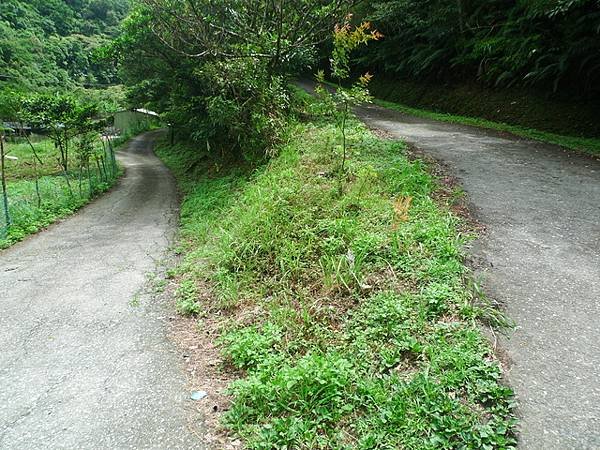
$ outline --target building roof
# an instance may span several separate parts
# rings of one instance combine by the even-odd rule
[[[134,111],[154,116],[159,117],[159,114],[153,111],[141,108],[137,109],[134,109]]]
[[[156,112],[142,108],[136,108],[138,109],[127,110],[123,110],[115,112],[115,114],[120,113],[132,112],[136,112],[156,117],[157,117],[161,116]]]
[[[3,121],[4,122],[0,122],[0,125],[5,129],[14,130],[31,130],[31,126],[27,124],[23,124],[15,122]]]

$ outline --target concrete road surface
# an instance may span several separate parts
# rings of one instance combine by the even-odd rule
[[[191,430],[186,409],[190,407],[185,377],[175,350],[166,338],[168,307],[140,294],[168,246],[176,227],[177,197],[175,184],[169,172],[151,152],[156,132],[136,137],[119,155],[127,173],[117,187],[70,218],[0,254],[0,449],[182,449],[201,448]]]

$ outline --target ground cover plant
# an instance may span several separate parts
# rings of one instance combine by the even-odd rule
[[[122,173],[121,169],[113,163],[108,144],[97,141],[82,155],[75,153],[72,158],[74,165],[67,173],[69,185],[67,184],[60,160],[60,153],[48,138],[32,142],[37,158],[33,154],[31,147],[27,142],[8,142],[4,144],[7,156],[5,163],[9,224],[5,213],[0,220],[0,248],[5,248],[42,229],[59,219],[68,216],[97,196],[111,187]],[[34,169],[34,157],[38,162]]]
[[[193,145],[160,146],[158,153],[176,175],[184,195],[181,220],[183,260],[179,269],[178,306],[181,312],[196,314],[205,321],[220,318],[218,338],[226,363],[222,369],[236,373],[240,379],[231,385],[232,406],[224,416],[225,427],[241,436],[249,448],[514,448],[513,392],[502,383],[502,371],[490,345],[480,331],[481,321],[495,317],[471,285],[469,273],[463,262],[462,246],[470,236],[448,205],[434,200],[437,182],[421,161],[409,158],[404,144],[379,138],[351,117],[347,125],[347,161],[341,190],[337,170],[342,149],[339,133],[330,116],[323,116],[318,105],[304,98],[300,107],[302,121],[293,121],[273,158],[261,165],[227,163]]]

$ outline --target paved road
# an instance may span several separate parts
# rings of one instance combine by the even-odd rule
[[[471,252],[488,267],[483,277],[486,289],[492,297],[502,302],[518,327],[509,340],[503,342],[511,361],[509,381],[517,392],[522,418],[520,444],[524,449],[600,449],[600,161],[566,152],[557,147],[510,137],[474,128],[426,120],[373,106],[358,110],[360,117],[369,125],[386,131],[413,144],[435,158],[449,165],[467,193],[477,219],[488,227],[486,236],[475,244]]]
[[[199,447],[198,441],[188,429],[186,380],[176,354],[166,337],[167,306],[155,303],[147,296],[137,294],[146,286],[147,274],[153,271],[168,245],[176,225],[177,198],[175,185],[168,171],[150,151],[155,134],[150,133],[135,139],[119,156],[128,171],[118,187],[71,218],[0,254],[0,449],[120,449],[124,448],[187,449]]]
[[[486,236],[478,241],[470,251],[487,268],[483,274],[485,288],[490,295],[504,304],[519,328],[503,343],[511,361],[509,379],[519,398],[521,421],[520,446],[525,449],[600,449],[600,161],[568,152],[554,146],[501,135],[491,131],[417,118],[375,106],[368,106],[357,111],[362,120],[372,127],[383,130],[414,145],[435,158],[447,164],[467,193],[477,219],[488,227]],[[301,83],[305,89],[311,90],[311,83]]]

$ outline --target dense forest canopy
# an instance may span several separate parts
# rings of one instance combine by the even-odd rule
[[[381,43],[371,46],[363,55],[362,62],[364,66],[377,67],[379,71],[393,76],[436,81],[476,80],[489,86],[510,87],[517,85],[534,87],[550,92],[569,92],[587,96],[600,94],[600,0],[401,0],[383,1],[373,0],[362,5],[359,11],[362,16],[371,18],[386,37]]]
[[[595,100],[600,97],[600,0],[303,0],[280,2],[257,0],[186,0],[3,0],[0,12],[0,87],[15,87],[22,91],[83,91],[99,99],[120,98],[121,92],[91,91],[124,82],[130,104],[164,112],[168,120],[195,140],[205,142],[219,136],[223,143],[239,147],[240,142],[259,148],[276,134],[289,97],[285,89],[290,76],[314,74],[319,60],[327,60],[333,27],[351,11],[355,25],[368,19],[385,37],[353,55],[361,73],[371,71],[377,79],[410,79],[422,84],[431,82],[443,84],[467,81],[494,88],[533,88],[550,96],[560,94]]]
[[[79,86],[95,87],[113,84],[118,80],[116,70],[113,65],[98,59],[95,54],[97,49],[107,44],[117,34],[121,20],[126,16],[129,6],[129,0],[2,0],[0,11],[0,85],[9,85],[23,89],[38,90],[47,88],[64,90]]]
[[[549,95],[564,94],[595,98],[600,91],[600,2],[596,0],[399,0],[334,1],[310,0],[279,2],[241,0],[224,2],[201,0],[137,0],[112,50],[122,67],[120,73],[128,89],[130,102],[169,112],[169,120],[196,140],[203,142],[220,137],[229,144],[259,146],[277,133],[280,110],[286,106],[285,76],[314,73],[319,57],[326,60],[333,24],[342,22],[347,13],[353,13],[354,24],[369,19],[385,38],[355,55],[361,72],[370,71],[378,78],[406,78],[423,82],[448,83],[470,81],[486,86],[507,89],[517,86],[536,89]]]
[[[123,32],[113,45],[112,52],[120,63],[122,79],[128,87],[129,101],[134,104],[144,104],[153,109],[166,113],[165,117],[182,133],[203,144],[238,150],[263,150],[276,140],[281,131],[289,101],[288,83],[290,75],[297,74],[318,59],[318,46],[329,38],[336,22],[343,19],[354,2],[350,0],[299,0],[292,2],[253,1],[243,0],[220,2],[208,0],[191,0],[184,2],[172,0],[138,0],[123,27]]]

